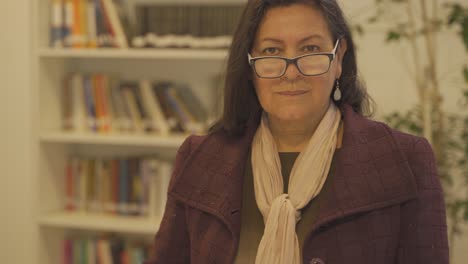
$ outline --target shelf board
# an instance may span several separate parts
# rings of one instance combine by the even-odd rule
[[[227,58],[228,51],[225,49],[215,49],[211,50],[207,49],[108,49],[68,49],[46,48],[42,48],[38,51],[40,58],[76,58],[89,59],[96,58],[119,59],[185,59],[208,60],[222,60]]]
[[[106,135],[86,133],[70,133],[59,132],[55,133],[50,133],[39,136],[42,143],[64,143],[81,144],[104,145],[129,146],[154,147],[161,147],[178,148],[183,142],[188,135],[184,134],[167,136],[151,135],[130,135],[110,134]]]
[[[109,232],[128,233],[135,234],[154,235],[159,227],[161,219],[159,218],[150,218],[123,216],[112,216],[108,215],[79,212],[59,212],[43,217],[39,219],[39,224],[46,227],[65,228]]]
[[[248,3],[247,2],[247,0],[133,0],[133,3],[138,5],[139,4],[150,4],[154,5],[165,4],[182,4],[187,5],[194,4],[192,5],[208,4],[213,5],[213,4],[217,5],[238,4],[236,5]]]

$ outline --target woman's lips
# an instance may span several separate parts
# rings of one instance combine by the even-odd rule
[[[298,96],[304,94],[308,92],[307,90],[298,90],[296,91],[288,91],[278,92],[278,94],[285,96]]]

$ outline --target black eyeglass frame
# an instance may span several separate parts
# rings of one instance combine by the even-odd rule
[[[293,58],[289,58],[278,56],[268,56],[252,57],[248,52],[248,59],[249,65],[253,68],[255,73],[259,78],[266,79],[275,79],[280,78],[284,76],[290,64],[294,64],[301,74],[305,76],[316,76],[324,74],[328,72],[331,66],[332,61],[336,58],[336,52],[341,38],[338,38],[335,45],[334,49],[330,52],[312,53],[301,55]],[[324,72],[319,74],[313,74],[311,75],[303,73],[297,63],[298,60],[304,57],[313,56],[319,56],[327,55],[329,59],[328,69]],[[256,60],[265,59],[268,58],[272,58],[284,60],[287,63],[281,75],[274,77],[263,77],[258,74],[255,65]]]

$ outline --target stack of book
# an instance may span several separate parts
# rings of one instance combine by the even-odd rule
[[[123,14],[116,1],[110,0],[50,0],[50,47],[61,48],[67,47],[74,48],[94,48],[103,47],[128,48],[128,41],[122,21],[125,21]]]
[[[132,39],[132,46],[138,48],[225,48],[229,47],[232,41],[232,36],[242,13],[243,7],[239,5],[207,6],[209,5],[160,5],[156,6],[152,5],[145,5],[137,7],[137,29],[138,35]]]
[[[121,81],[103,74],[85,74],[75,73],[69,75],[65,78],[62,96],[63,129],[67,131],[102,133],[155,133],[166,136],[170,133],[204,133],[208,126],[207,112],[189,86],[166,81],[153,82],[146,80],[133,82]]]
[[[135,241],[125,240],[114,235],[85,236],[79,235],[69,235],[62,243],[62,259],[61,263],[65,264],[84,263],[109,264],[140,264],[151,256],[151,244],[143,241]]]
[[[65,172],[65,191],[66,195],[65,206],[65,210],[70,211],[79,211],[113,215],[146,216],[153,217],[162,215],[163,204],[165,204],[168,185],[172,169],[172,165],[168,162],[152,158],[103,159],[92,158],[70,157],[66,165]]]

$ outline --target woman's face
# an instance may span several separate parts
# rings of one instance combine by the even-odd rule
[[[330,102],[330,95],[335,81],[341,74],[341,61],[346,48],[345,40],[341,40],[337,53],[337,57],[333,60],[328,73],[316,76],[303,76],[293,63],[289,65],[284,76],[273,79],[266,79],[260,78],[252,71],[254,84],[258,98],[263,109],[269,117],[285,121],[296,121],[305,120],[316,115],[322,115]],[[290,58],[305,54],[320,52],[331,52],[335,44],[330,33],[326,22],[320,11],[308,5],[300,4],[296,4],[285,7],[276,7],[268,10],[259,26],[251,53],[252,57],[267,56],[280,56]]]

